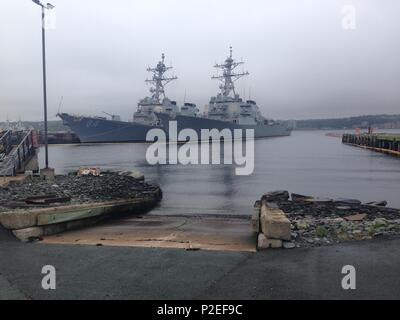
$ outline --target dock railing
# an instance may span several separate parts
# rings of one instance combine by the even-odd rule
[[[4,159],[7,154],[11,151],[12,147],[12,132],[11,130],[7,130],[0,133],[0,161]]]
[[[24,171],[26,163],[35,155],[36,149],[35,151],[34,135],[35,133],[33,129],[28,130],[23,132],[22,137],[18,143],[8,155],[4,159],[0,164],[0,176],[12,176],[16,174]]]

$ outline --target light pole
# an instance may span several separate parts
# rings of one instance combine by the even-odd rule
[[[49,3],[44,5],[38,0],[31,0],[35,3],[41,7],[42,31],[42,56],[43,78],[43,87],[44,109],[44,128],[45,134],[44,138],[45,142],[45,168],[47,169],[49,168],[48,163],[48,134],[47,111],[47,102],[46,79],[46,66],[45,43],[45,9],[50,10],[55,7]]]

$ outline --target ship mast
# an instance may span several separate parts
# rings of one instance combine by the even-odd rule
[[[146,79],[145,82],[154,85],[150,88],[150,92],[153,98],[157,104],[161,103],[160,98],[165,98],[165,85],[172,81],[177,79],[177,76],[168,77],[164,77],[164,73],[168,70],[173,68],[171,67],[166,67],[164,62],[165,56],[163,52],[162,59],[155,68],[147,68],[147,71],[153,73],[152,79]]]
[[[236,93],[235,92],[234,82],[240,78],[249,74],[248,72],[238,73],[234,73],[234,69],[240,65],[241,65],[245,62],[235,62],[232,56],[232,47],[230,47],[230,56],[226,59],[224,64],[217,64],[213,67],[224,70],[222,76],[212,76],[212,79],[218,79],[223,83],[219,87],[223,96],[228,97],[232,91],[235,97]]]

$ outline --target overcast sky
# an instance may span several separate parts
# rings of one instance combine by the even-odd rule
[[[47,60],[49,119],[55,119],[61,95],[63,99],[62,111],[76,113],[100,115],[102,111],[119,114],[125,119],[131,117],[139,100],[148,94],[146,67],[157,63],[163,51],[166,56],[166,61],[174,66],[173,72],[179,79],[167,86],[167,95],[182,104],[186,90],[186,100],[196,103],[201,109],[218,90],[218,83],[212,79],[214,62],[222,62],[229,53],[229,46],[233,45],[234,57],[245,60],[245,68],[251,75],[237,82],[237,92],[257,101],[264,116],[283,119],[321,118],[383,113],[400,113],[400,1],[396,0],[245,0],[119,0],[111,1],[89,0],[53,0],[52,4],[56,6],[56,28],[47,32]],[[40,120],[42,116],[42,85],[40,8],[29,0],[1,0],[0,13],[0,121],[8,117],[12,120]],[[356,10],[356,30],[342,29],[342,6],[352,4]]]

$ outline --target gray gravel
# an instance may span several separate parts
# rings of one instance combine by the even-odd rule
[[[307,195],[292,194],[289,200],[289,191],[273,191],[263,195],[262,199],[266,200],[271,207],[277,207],[284,211],[291,223],[292,232],[290,241],[284,243],[284,248],[303,247],[314,247],[331,245],[344,242],[362,240],[370,240],[376,238],[385,238],[389,239],[400,238],[400,209],[386,207],[386,201],[372,202],[368,204],[364,204],[360,201],[356,199],[322,199]],[[351,218],[358,215],[363,216],[357,221],[352,220]]]
[[[158,186],[143,181],[143,179],[137,178],[127,175],[121,175],[117,172],[106,172],[99,176],[78,176],[74,174],[56,176],[54,181],[50,181],[44,180],[39,177],[33,177],[21,183],[11,183],[6,187],[0,188],[0,212],[8,211],[16,209],[36,207],[42,207],[46,205],[28,205],[24,200],[29,197],[51,195],[55,195],[58,197],[70,197],[71,201],[66,204],[88,203],[133,198],[139,197],[157,190]],[[62,204],[50,204],[53,206]]]

